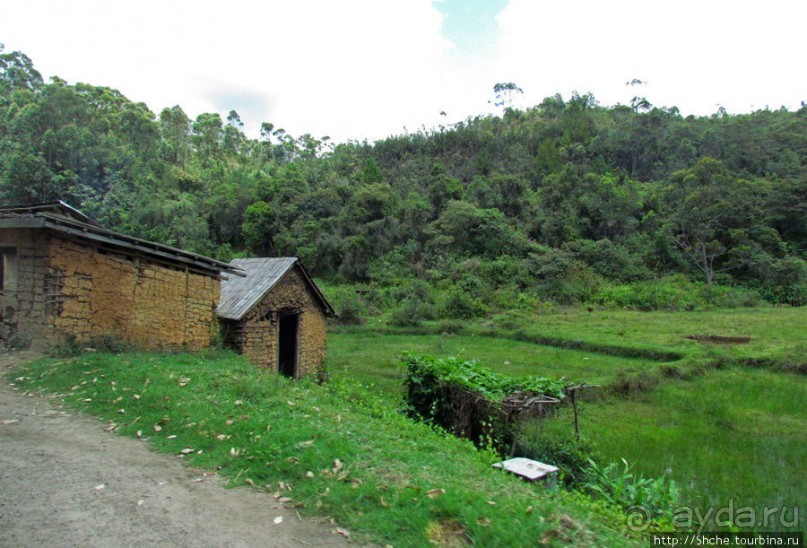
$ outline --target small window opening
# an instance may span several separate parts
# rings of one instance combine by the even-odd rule
[[[18,271],[18,267],[17,252],[16,248],[4,247],[0,249],[1,260],[0,261],[0,290],[6,290],[13,291],[17,289]]]

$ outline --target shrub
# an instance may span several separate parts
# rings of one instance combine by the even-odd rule
[[[534,253],[529,256],[527,262],[531,275],[535,278],[533,283],[535,291],[541,296],[561,304],[572,304],[588,300],[603,283],[602,277],[581,261],[575,259],[572,253],[563,250],[549,248],[540,254]]]
[[[437,324],[437,331],[441,334],[445,334],[452,335],[456,334],[463,333],[465,329],[465,323],[457,320],[452,320],[448,319],[442,321]]]
[[[434,318],[433,306],[414,297],[409,299],[405,299],[400,305],[393,310],[390,316],[390,324],[400,327],[407,327],[420,325],[422,321]]]
[[[342,304],[341,309],[338,314],[337,319],[338,323],[345,325],[361,325],[364,321],[361,315],[361,309],[358,302],[354,301],[347,301]]]
[[[498,287],[512,285],[521,288],[530,286],[531,278],[526,263],[522,260],[510,255],[503,255],[495,259],[483,261],[480,265],[479,272],[480,277],[485,280],[489,280],[494,286]]]
[[[807,302],[807,262],[801,258],[792,256],[781,259],[766,258],[767,260],[759,261],[752,266],[752,271],[759,284],[759,289],[764,298],[774,303],[795,306],[804,306]]]
[[[727,308],[759,306],[765,302],[756,291],[743,288],[718,285],[710,285],[700,282],[692,282],[682,275],[676,275],[659,279],[605,287],[600,289],[588,299],[588,303],[614,307],[628,308],[646,311],[657,310],[667,310],[671,311],[700,309],[712,307]]]
[[[519,290],[517,287],[511,285],[498,288],[492,292],[488,301],[494,311],[503,312],[514,310],[518,310],[535,311],[540,309],[542,304],[539,298],[534,294]]]
[[[55,357],[64,358],[77,356],[84,352],[82,345],[81,346],[73,334],[68,333],[56,344],[50,347],[49,354]]]
[[[718,308],[729,308],[758,307],[762,305],[767,304],[762,297],[757,291],[745,288],[718,285],[696,284],[697,288],[697,293],[707,305]]]
[[[682,276],[673,276],[657,280],[645,281],[602,288],[590,298],[588,302],[601,305],[635,309],[647,311],[654,310],[692,310],[706,303],[699,297],[696,290],[697,286]]]
[[[107,352],[117,354],[123,353],[132,350],[132,346],[128,344],[112,333],[108,335],[94,338],[90,341],[89,346],[91,348],[98,351]]]
[[[540,395],[562,400],[564,383],[560,380],[533,376],[520,378],[498,375],[482,367],[475,361],[449,357],[442,359],[405,353],[403,363],[407,369],[405,381],[406,391],[403,409],[410,417],[421,419],[443,428],[458,436],[468,438],[478,446],[494,448],[503,454],[511,448],[515,434],[515,423],[521,416],[512,405],[518,399]],[[529,411],[535,417],[547,412],[548,406],[536,406]]]
[[[446,298],[441,307],[441,315],[443,318],[460,319],[470,319],[486,315],[489,311],[488,307],[478,298],[473,298],[463,291],[458,289],[454,289],[447,294]]]
[[[392,297],[400,303],[392,311],[390,321],[393,325],[401,327],[416,326],[425,320],[433,320],[436,316],[432,288],[425,282],[418,280],[414,280],[395,288],[391,292]]]
[[[427,282],[416,279],[403,280],[395,280],[394,284],[389,291],[391,299],[395,302],[399,304],[408,299],[413,299],[424,302],[434,303],[434,290]]]

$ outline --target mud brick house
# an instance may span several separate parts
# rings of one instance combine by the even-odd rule
[[[215,331],[215,308],[219,300],[221,278],[225,273],[240,274],[233,266],[206,257],[106,230],[80,212],[62,202],[0,209],[0,338],[18,337],[39,348],[60,344],[71,339],[82,344],[111,335],[131,344],[148,349],[177,349],[198,350],[208,346]]]
[[[256,365],[295,378],[308,374],[317,374],[325,357],[326,345],[327,317],[335,315],[333,309],[297,258],[252,258],[233,260],[231,265],[245,271],[246,277],[232,277],[222,282],[221,299],[217,310],[225,344],[243,354]]]

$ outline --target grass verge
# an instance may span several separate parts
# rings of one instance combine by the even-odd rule
[[[388,543],[397,546],[424,546],[431,542],[501,546],[534,545],[541,542],[621,547],[630,542],[624,514],[580,496],[527,484],[490,467],[495,456],[475,449],[470,443],[443,434],[402,417],[387,404],[354,384],[339,381],[324,387],[305,382],[295,382],[254,369],[241,358],[227,353],[212,356],[96,353],[63,360],[38,360],[15,371],[12,382],[21,389],[56,394],[68,405],[98,416],[119,434],[148,440],[156,450],[177,456],[194,466],[217,470],[235,485],[247,484],[270,493],[305,513],[332,516],[360,542]]]

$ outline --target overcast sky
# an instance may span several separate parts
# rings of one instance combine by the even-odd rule
[[[271,122],[296,137],[305,133],[337,139],[373,140],[493,111],[493,85],[498,82],[514,82],[525,91],[517,107],[536,104],[549,95],[592,92],[602,105],[627,104],[638,94],[658,106],[677,106],[683,114],[712,114],[721,106],[734,113],[784,106],[795,110],[807,97],[807,0],[441,0],[143,0],[133,1],[99,0],[0,0],[0,41],[7,51],[21,50],[29,56],[46,79],[55,74],[71,83],[80,82],[117,88],[131,100],[146,102],[154,113],[178,103],[192,119],[201,112],[238,112],[253,137],[262,122]],[[646,82],[640,86],[625,86],[634,78]]]

